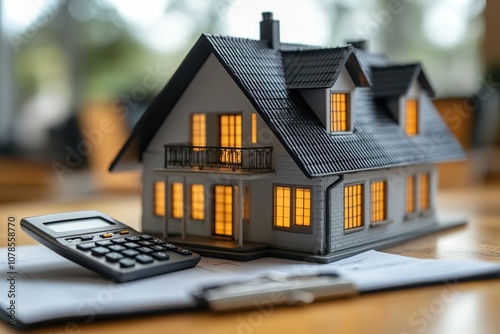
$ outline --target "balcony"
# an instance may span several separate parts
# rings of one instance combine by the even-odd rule
[[[230,147],[208,146],[169,145],[168,145],[164,145],[165,149],[165,155],[164,168],[175,167],[187,167],[203,169],[206,168],[226,168],[234,170],[265,171],[270,171],[272,167],[272,147],[256,147],[238,148]]]

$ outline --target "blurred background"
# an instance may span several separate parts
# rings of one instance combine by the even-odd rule
[[[261,11],[272,11],[281,24],[281,40],[287,42],[332,46],[344,45],[346,40],[367,39],[370,51],[386,53],[391,59],[411,62],[420,61],[437,92],[436,105],[467,151],[469,161],[442,165],[440,183],[443,188],[465,187],[493,183],[500,180],[499,130],[500,126],[500,63],[499,22],[500,2],[491,0],[437,0],[433,1],[401,0],[310,0],[70,0],[0,0],[0,150],[0,202],[28,200],[43,198],[75,199],[97,192],[139,193],[139,173],[109,175],[107,168],[149,102],[163,87],[202,32],[258,39]]]

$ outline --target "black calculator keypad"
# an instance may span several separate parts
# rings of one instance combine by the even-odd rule
[[[193,254],[191,251],[179,247],[160,239],[154,238],[145,234],[139,235],[129,234],[129,236],[122,236],[119,232],[108,232],[114,234],[114,238],[104,238],[97,234],[93,238],[98,240],[86,242],[81,242],[81,237],[78,237],[80,242],[75,245],[77,249],[86,253],[87,255],[114,270],[118,268],[132,272],[146,270],[155,270],[156,267],[173,265],[182,261],[188,261],[187,256]]]

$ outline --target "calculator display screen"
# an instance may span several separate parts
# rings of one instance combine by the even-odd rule
[[[105,227],[115,225],[108,221],[98,218],[86,218],[88,219],[83,219],[63,221],[46,223],[44,225],[55,232],[62,232],[75,231],[84,229]]]

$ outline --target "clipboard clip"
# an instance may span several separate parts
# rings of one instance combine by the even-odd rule
[[[241,280],[213,286],[203,287],[194,292],[193,295],[199,303],[215,311],[229,311],[250,308],[265,305],[302,305],[311,303],[318,300],[346,297],[355,295],[357,292],[353,284],[340,277],[335,273],[331,272],[326,272],[313,275],[288,275],[281,273],[271,273],[248,280]]]

